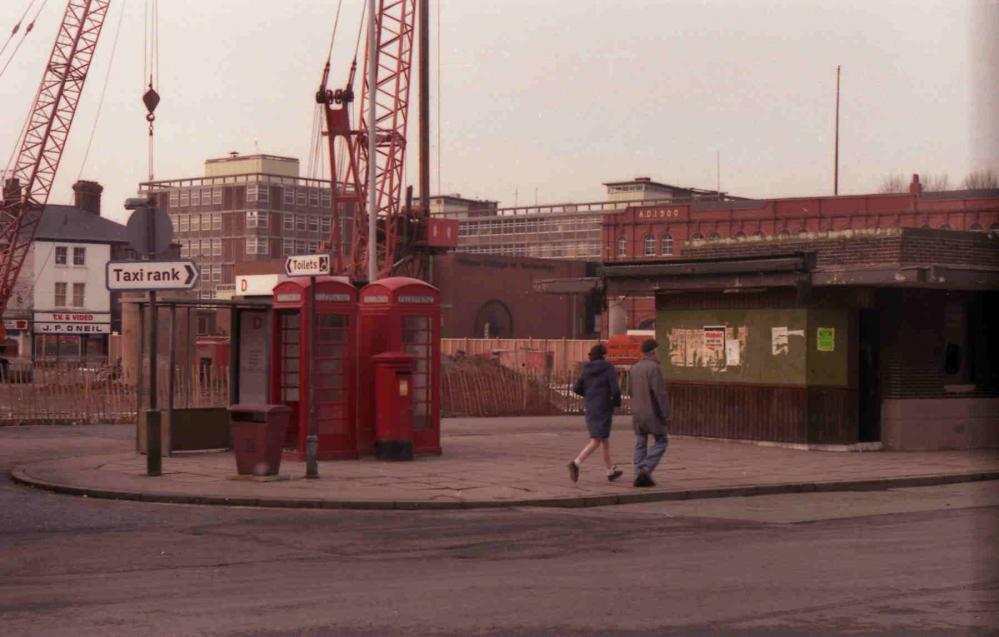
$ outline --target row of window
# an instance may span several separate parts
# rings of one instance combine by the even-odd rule
[[[600,257],[600,247],[598,242],[562,244],[555,243],[533,244],[518,244],[467,246],[461,246],[458,251],[468,254],[488,254],[510,256],[523,256],[543,258],[560,257]]]
[[[65,282],[54,282],[54,298],[53,307],[57,308],[72,307],[80,308],[85,307],[85,283],[72,283],[72,298],[69,297],[69,284]]]
[[[171,220],[175,232],[221,231],[223,227],[222,222],[222,213],[180,214],[171,215]],[[305,231],[329,233],[331,228],[331,220],[329,216],[307,215],[284,213],[271,213],[281,219],[283,231]],[[270,229],[271,214],[265,211],[247,211],[245,219],[246,228]]]
[[[644,239],[644,256],[655,256],[657,253],[657,245],[659,248],[659,254],[663,256],[669,256],[673,255],[674,241],[670,234],[663,235],[657,243],[656,237],[652,234],[647,234]],[[619,236],[617,243],[618,256],[627,256],[627,239],[623,236]]]
[[[208,205],[221,205],[223,201],[223,187],[176,189],[169,191],[169,204],[170,208]],[[331,207],[331,194],[329,189],[301,188],[284,188],[282,198],[283,204],[290,205],[319,207],[320,205],[327,208]],[[246,202],[270,203],[270,190],[269,186],[261,184],[246,185]]]
[[[222,230],[222,217],[221,213],[206,213],[202,214],[178,214],[170,216],[174,231],[177,232],[194,232],[214,230]]]
[[[485,221],[476,221],[462,222],[459,226],[459,236],[474,236],[520,234],[524,233],[531,234],[541,232],[599,231],[601,219],[598,215],[591,218],[561,219],[501,219]]]
[[[56,266],[65,266],[69,265],[69,248],[65,246],[55,246],[54,262]],[[72,266],[86,266],[86,247],[72,247]]]
[[[191,240],[181,239],[177,242],[180,244],[180,257],[215,256],[223,256],[222,239],[193,239]]]
[[[202,287],[221,283],[222,277],[222,266],[218,265],[200,265],[200,271],[201,275],[200,280]]]
[[[212,205],[220,205],[223,201],[223,190],[220,186],[211,188],[176,190],[169,191],[169,206],[172,208],[179,206],[185,207],[189,206]]]
[[[179,239],[181,257],[223,257],[223,247],[221,239],[195,239],[191,240]],[[308,254],[318,252],[320,241],[307,241],[284,238],[282,242],[282,255],[287,256],[297,254]],[[246,242],[246,254],[269,255],[269,239],[265,237],[247,237]]]
[[[673,239],[670,234],[663,235],[658,241],[653,234],[649,234],[644,237],[643,244],[643,256],[656,256],[658,247],[658,255],[665,256],[673,256]],[[627,256],[627,240],[624,235],[618,237],[617,247],[618,256]],[[780,238],[789,238],[793,235],[788,229],[784,228],[776,236]],[[976,223],[969,227],[969,231],[984,231],[983,227]],[[708,240],[720,239],[719,232],[712,232],[707,235]],[[690,240],[705,240],[705,236],[700,233],[695,233]],[[748,237],[744,232],[739,231],[732,238],[741,239]],[[752,237],[764,237],[763,232],[758,230],[753,233]],[[940,230],[952,230],[949,224],[944,224],[939,227]],[[999,231],[999,223],[992,225],[991,231],[995,232]],[[799,229],[796,234],[804,234],[807,230]],[[930,229],[930,225],[925,225],[920,229]]]

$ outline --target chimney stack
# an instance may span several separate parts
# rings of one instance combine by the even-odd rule
[[[80,180],[73,185],[74,197],[74,207],[91,213],[100,217],[101,209],[101,196],[103,188],[99,183],[92,181]]]
[[[2,199],[5,203],[11,203],[20,199],[22,195],[22,190],[18,177],[4,179]]]
[[[910,182],[909,191],[910,193],[916,195],[922,193],[923,189],[922,185],[919,180],[919,174],[913,174],[911,184]]]

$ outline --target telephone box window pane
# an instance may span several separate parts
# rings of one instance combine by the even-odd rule
[[[408,330],[429,330],[429,317],[425,316],[406,316],[404,319],[403,329]]]
[[[332,343],[320,339],[317,350],[317,356],[322,357],[343,358],[344,348],[342,344]]]
[[[431,334],[431,320],[429,316],[405,316],[403,320],[403,329],[402,338],[404,351],[415,357],[413,377],[412,376],[413,395],[414,431],[421,431],[430,427],[429,411],[429,398],[428,394],[431,350],[430,346]]]
[[[299,343],[300,339],[299,318],[298,314],[281,313],[280,318],[280,332],[282,356],[281,361],[280,392],[282,401],[289,402],[297,402],[299,398],[299,392],[300,378],[299,374],[300,362],[299,358],[300,352]]]
[[[338,359],[322,359],[317,362],[317,371],[320,373],[338,373],[342,371],[342,361]]]
[[[347,432],[347,424],[345,418],[346,409],[345,405],[347,380],[345,374],[344,360],[346,349],[348,318],[342,315],[327,314],[317,317],[317,343],[314,349],[316,358],[316,374],[314,383],[319,396],[319,433],[342,434]]]

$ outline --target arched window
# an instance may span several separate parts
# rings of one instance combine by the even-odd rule
[[[699,241],[704,239],[703,235],[700,233],[696,233],[690,238],[695,241]]]
[[[764,236],[762,231],[760,230],[758,230],[754,232],[752,236],[754,237],[761,238]]]
[[[623,235],[618,238],[617,244],[617,248],[618,256],[622,257],[627,255],[627,243],[626,239]]]
[[[930,225],[928,224],[923,224],[920,229],[924,230],[928,230],[931,229]]]
[[[644,256],[654,256],[656,253],[656,240],[654,235],[650,233],[644,237]]]
[[[788,229],[785,227],[778,233],[778,237],[781,238],[789,238],[791,235]]]
[[[999,223],[993,223],[990,227],[990,233],[995,234],[999,234]]]
[[[665,256],[669,256],[673,255],[673,237],[669,234],[664,234],[661,239],[661,254]]]
[[[745,233],[741,231],[740,231],[735,234],[734,238],[737,239],[745,239],[746,237]]]
[[[939,229],[942,230],[951,230],[951,229],[950,225],[945,223],[946,224],[941,225]]]
[[[969,231],[973,231],[980,232],[984,231],[984,229],[980,224],[976,223],[975,223],[970,226]]]
[[[720,237],[719,233],[717,232],[713,232],[708,235],[708,239],[719,239]]]

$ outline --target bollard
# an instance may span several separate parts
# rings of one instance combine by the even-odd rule
[[[161,459],[162,449],[160,412],[157,410],[146,410],[146,440],[147,472],[147,476],[161,476]]]
[[[306,454],[307,458],[306,469],[306,473],[305,477],[309,479],[315,479],[319,478],[317,459],[318,445],[318,436],[311,434],[306,437]]]

